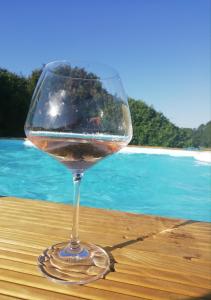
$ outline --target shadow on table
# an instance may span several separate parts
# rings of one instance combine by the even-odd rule
[[[123,248],[130,245],[134,244],[138,242],[144,241],[146,239],[156,235],[160,233],[160,232],[156,233],[150,233],[146,235],[138,237],[135,239],[128,240],[111,246],[104,247],[104,249],[108,254],[110,258],[111,264],[111,271],[113,272],[115,271],[115,267],[114,266],[116,262],[112,254],[113,249],[114,250]],[[199,223],[201,221],[188,220],[181,223],[175,225],[170,228],[165,229],[167,230],[172,230],[195,223]],[[207,299],[211,300],[211,296],[209,293],[208,298],[195,298],[198,299]]]
[[[211,293],[208,294],[203,296],[194,297],[190,297],[185,300],[211,300]]]
[[[111,265],[110,268],[112,272],[116,271],[114,266],[116,262],[112,254],[112,251],[118,249],[120,249],[133,244],[138,242],[143,241],[150,236],[148,235],[145,236],[142,236],[137,238],[137,239],[128,240],[114,245],[112,246],[110,246],[104,247],[104,250],[108,253],[110,260]]]

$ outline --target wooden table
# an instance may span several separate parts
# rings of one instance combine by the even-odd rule
[[[68,239],[70,235],[72,208],[66,205],[43,201],[27,200],[8,197],[1,197],[0,202],[0,300],[28,299],[35,300],[57,299],[62,300],[85,299],[108,300],[173,299],[177,300],[184,299],[211,299],[211,223],[207,223],[134,214],[83,207],[81,208],[80,231],[81,239],[99,244],[109,251],[114,260],[114,271],[109,273],[105,278],[84,286],[59,285],[49,281],[39,273],[36,263],[36,258],[45,247]]]

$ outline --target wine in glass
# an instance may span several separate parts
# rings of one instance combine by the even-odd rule
[[[127,101],[119,75],[113,69],[101,64],[79,62],[57,61],[46,65],[40,77],[33,95],[25,126],[25,132],[29,140],[40,149],[46,152],[68,167],[72,171],[74,185],[72,233],[70,240],[49,247],[38,257],[38,265],[45,276],[57,282],[76,284],[84,284],[102,277],[109,271],[110,263],[108,254],[101,247],[85,242],[81,242],[78,235],[79,215],[79,189],[81,180],[86,170],[102,159],[118,151],[129,143],[132,137],[132,129],[130,113]]]

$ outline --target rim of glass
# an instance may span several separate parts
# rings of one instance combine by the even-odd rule
[[[77,60],[73,59],[74,60],[57,60],[50,62],[45,65],[44,70],[45,72],[45,70],[50,72],[57,76],[66,78],[70,78],[74,80],[82,80],[99,81],[107,80],[115,78],[120,79],[120,77],[118,73],[114,68],[109,65],[103,63],[92,61],[81,60]],[[111,75],[105,76],[100,75],[99,77],[94,79],[88,78],[73,77],[70,75],[62,75],[55,72],[54,69],[57,65],[62,64],[62,63],[67,65],[76,67],[78,63],[78,67],[84,68],[87,67],[92,67],[93,65],[93,70],[91,69],[87,71],[90,72],[94,73],[94,66],[101,68]],[[97,76],[100,74],[96,74]]]

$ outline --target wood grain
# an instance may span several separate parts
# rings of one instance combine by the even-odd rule
[[[114,267],[115,271],[107,274],[106,278],[96,281],[84,286],[66,286],[53,283],[44,278],[38,270],[36,259],[40,252],[46,247],[54,243],[68,240],[70,234],[72,210],[71,206],[67,205],[44,201],[20,199],[12,197],[5,197],[0,199],[0,300],[28,299],[32,300],[39,299],[80,300],[84,299],[93,300],[138,300],[142,299],[167,300],[211,299],[211,223],[199,222],[188,220],[163,218],[156,216],[149,216],[85,207],[81,207],[80,230],[81,239],[95,243],[105,248],[112,256],[115,262]]]

